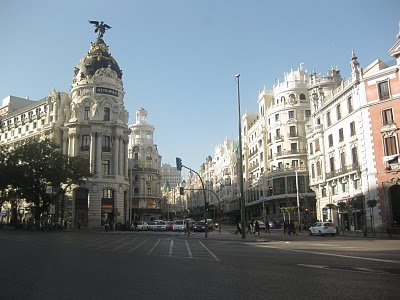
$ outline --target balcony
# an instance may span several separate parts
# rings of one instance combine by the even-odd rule
[[[84,145],[86,146],[81,146],[81,151],[89,151],[90,150],[90,146],[88,145]]]
[[[103,146],[102,149],[103,152],[111,152],[111,147],[109,146]]]

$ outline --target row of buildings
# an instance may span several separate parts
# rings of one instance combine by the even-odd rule
[[[399,77],[400,55],[400,35],[397,35],[397,43],[388,51],[394,60],[386,62],[377,59],[365,68],[361,67],[354,50],[350,60],[351,76],[344,80],[338,69],[330,69],[324,77],[314,71],[309,74],[300,67],[285,74],[282,82],[275,83],[272,90],[262,90],[258,97],[258,112],[243,114],[242,119],[242,153],[246,219],[258,219],[283,221],[293,217],[305,225],[316,220],[332,220],[345,229],[354,230],[377,227],[387,223],[396,223],[400,221],[399,151],[398,120],[400,116],[400,81]],[[215,213],[237,220],[240,212],[240,198],[237,167],[238,142],[225,139],[223,144],[217,146],[213,157],[208,157],[199,172],[203,180],[209,195],[207,199]],[[197,175],[190,174],[185,186],[185,198],[189,209],[200,215],[204,206],[202,194],[198,190],[202,185]]]
[[[240,215],[239,166],[243,171],[246,219],[283,220],[295,218],[306,224],[317,219],[324,220],[331,219],[350,230],[357,230],[363,227],[376,227],[386,222],[400,221],[399,156],[398,125],[400,90],[399,68],[400,64],[400,34],[389,53],[395,60],[386,63],[378,59],[365,68],[361,67],[354,51],[350,60],[351,76],[344,80],[338,69],[330,69],[326,76],[306,72],[300,67],[285,74],[283,80],[274,84],[272,90],[263,89],[258,95],[258,112],[246,113],[242,116],[242,160],[238,159],[238,141],[225,139],[223,144],[216,146],[214,156],[208,156],[198,172],[206,187],[206,202],[199,176],[193,172],[183,182],[176,167],[163,163],[153,138],[155,127],[147,122],[147,112],[144,108],[137,110],[135,124],[128,125],[128,113],[125,108],[122,72],[117,62],[109,53],[103,37],[99,36],[75,68],[70,93],[52,91],[48,97],[37,101],[10,96],[4,99],[0,111],[0,144],[11,146],[28,138],[49,137],[60,145],[63,153],[72,156],[81,156],[89,160],[92,176],[81,186],[73,187],[66,196],[66,219],[75,226],[81,221],[82,226],[99,227],[108,219],[120,224],[138,219],[172,218],[176,216],[203,217],[205,201],[208,208],[209,217],[221,217],[235,221]],[[56,203],[49,214],[56,222],[60,217]],[[26,203],[19,213],[28,218],[32,207]],[[2,210],[2,218],[8,217],[6,203]]]

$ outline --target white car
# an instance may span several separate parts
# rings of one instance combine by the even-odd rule
[[[140,231],[147,231],[148,229],[148,223],[144,221],[137,221],[137,230]]]
[[[337,227],[334,223],[330,222],[315,222],[309,229],[309,234],[312,235],[321,235],[319,236],[330,235],[335,236],[337,231]]]
[[[156,226],[154,230],[161,231],[165,231],[167,230],[169,225],[168,225],[166,221],[159,221],[154,223],[156,223],[155,227]]]
[[[176,220],[173,226],[173,231],[185,231],[186,229],[186,224],[184,220]]]
[[[152,230],[152,231],[156,230],[157,224],[156,222],[152,221],[148,223],[148,230]]]

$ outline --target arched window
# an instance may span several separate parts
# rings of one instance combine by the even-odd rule
[[[299,99],[302,100],[306,100],[306,98],[305,94],[302,93],[299,95]]]

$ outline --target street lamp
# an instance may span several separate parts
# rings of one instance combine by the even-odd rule
[[[236,74],[235,76],[237,84],[237,88],[238,110],[238,129],[239,133],[238,160],[238,177],[240,189],[240,196],[241,214],[242,234],[242,238],[245,239],[246,238],[245,229],[245,206],[244,195],[243,180],[243,176],[242,149],[241,127],[241,120],[240,99],[240,74]]]

